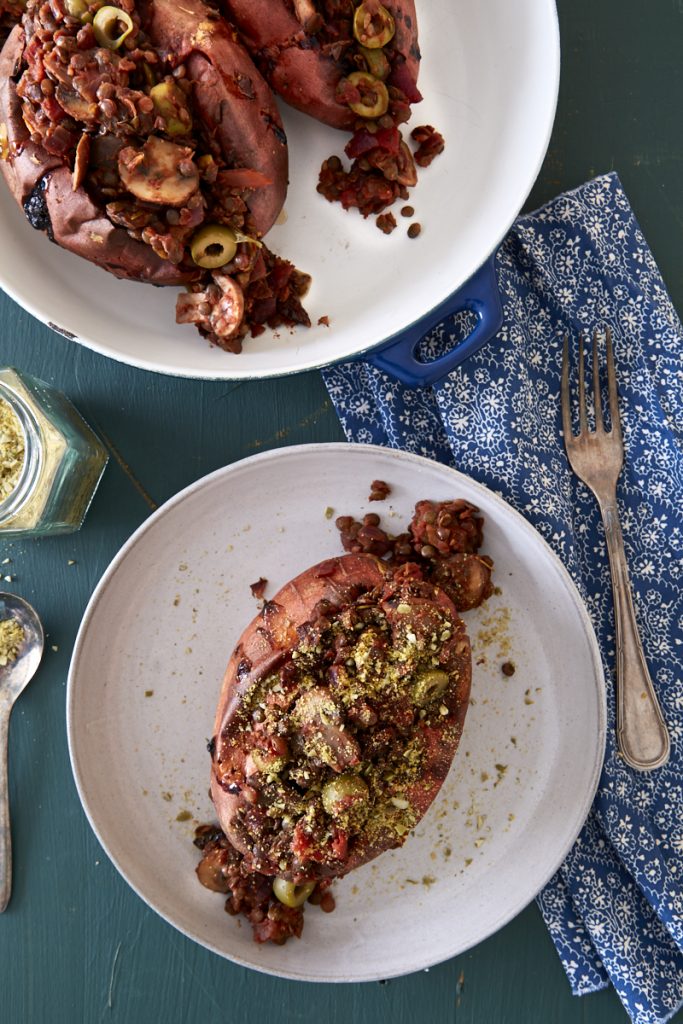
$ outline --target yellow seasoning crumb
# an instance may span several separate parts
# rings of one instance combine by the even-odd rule
[[[187,810],[183,809],[177,814],[175,821],[182,822],[186,821],[191,820],[192,816],[191,812]]]
[[[485,837],[478,837],[474,842],[475,848],[479,848],[483,845],[485,841]]]
[[[71,559],[67,561],[67,565],[70,566],[76,565],[77,564],[75,560]]]
[[[436,880],[433,876],[429,875],[422,876],[422,883],[425,887],[429,887],[434,884],[435,884]]]
[[[181,599],[179,594],[177,595],[176,595],[173,601],[173,605],[174,607],[178,607]]]
[[[25,459],[25,446],[23,430],[15,413],[7,401],[0,399],[0,500],[7,498],[14,490],[19,480]]]
[[[470,866],[472,862],[472,858],[466,858],[464,864],[465,862],[465,866],[468,867]]]
[[[153,689],[149,689],[145,691],[145,697],[151,697],[155,694]]]
[[[0,667],[5,667],[9,662],[14,662],[25,639],[25,633],[21,625],[14,618],[10,618],[0,621]]]
[[[480,775],[480,778],[482,782],[486,782],[490,777],[487,771],[482,771]]]
[[[58,645],[53,645],[52,644],[51,649],[53,652],[58,652],[59,648]]]
[[[325,510],[324,514],[326,519],[331,519],[334,514],[334,510],[332,507],[328,506]]]
[[[165,801],[170,802],[171,802],[173,798],[173,794],[169,792],[162,792],[162,797]]]

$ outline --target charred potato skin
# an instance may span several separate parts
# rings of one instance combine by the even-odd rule
[[[390,579],[391,572],[385,563],[371,555],[349,554],[329,560],[311,568],[285,585],[267,605],[267,627],[264,631],[264,613],[257,616],[244,631],[230,659],[223,681],[214,724],[214,737],[212,741],[211,794],[221,827],[237,850],[246,855],[250,854],[233,824],[247,801],[243,784],[235,786],[228,781],[238,779],[246,785],[245,754],[229,742],[230,727],[239,712],[241,701],[252,685],[280,667],[297,641],[297,628],[310,620],[313,609],[319,601],[329,601],[338,606],[349,604],[357,594],[381,587]],[[469,700],[471,677],[471,651],[464,625],[450,599],[435,587],[431,598],[414,598],[412,613],[416,618],[433,610],[435,606],[446,611],[455,625],[452,637],[444,646],[448,651],[448,664],[456,682],[443,699],[449,716],[436,723],[432,721],[418,726],[426,751],[423,772],[405,794],[419,821],[433,801],[448,773],[461,736]],[[389,848],[401,845],[394,835],[358,836],[342,868],[323,868],[314,877],[340,876],[369,861]],[[310,876],[279,870],[273,866],[273,871],[298,884]],[[382,607],[389,621],[398,614],[391,601]]]
[[[340,63],[321,49],[313,36],[309,35],[283,0],[220,0],[226,18],[236,25],[244,42],[272,89],[293,107],[332,127],[344,130],[353,130],[358,116],[346,105],[338,102],[336,92],[343,75]],[[393,45],[397,55],[397,65],[405,65],[405,70],[416,86],[418,78],[420,59],[415,5],[414,0],[383,0],[383,4],[394,18],[396,29]],[[390,75],[388,84],[394,84]]]

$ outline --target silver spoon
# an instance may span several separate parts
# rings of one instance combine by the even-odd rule
[[[36,612],[30,604],[16,595],[0,592],[0,622],[12,617],[24,630],[24,639],[15,660],[0,668],[0,914],[6,909],[11,896],[12,861],[8,781],[8,745],[9,721],[13,704],[36,672],[42,656],[44,644],[44,635],[42,625]]]

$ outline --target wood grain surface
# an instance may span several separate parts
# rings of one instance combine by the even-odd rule
[[[307,441],[341,440],[341,431],[318,373],[262,383],[203,383],[170,379],[117,365],[50,332],[0,294],[0,362],[22,368],[62,388],[108,443],[112,458],[82,531],[70,537],[0,544],[0,558],[10,557],[11,583],[2,584],[28,598],[40,612],[48,635],[44,664],[15,709],[9,741],[15,867],[13,900],[0,921],[0,1024],[44,1024],[226,1021],[232,1024],[259,1024],[263,1021],[342,1024],[503,1022],[612,1024],[627,1018],[613,991],[574,1000],[535,904],[493,937],[471,951],[427,972],[386,983],[343,987],[302,985],[261,976],[226,962],[184,938],[148,909],[115,872],[91,831],[78,801],[69,765],[65,725],[65,685],[71,649],[88,597],[118,547],[152,510],[184,486],[216,468],[260,450]],[[683,310],[683,196],[681,114],[683,103],[683,5],[680,0],[600,0],[560,0],[563,61],[560,103],[550,149],[526,208],[531,208],[601,172],[617,169],[679,311]]]

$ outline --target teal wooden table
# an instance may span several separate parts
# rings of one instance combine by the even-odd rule
[[[10,747],[15,867],[13,900],[0,921],[0,1024],[46,1024],[228,1021],[232,1024],[259,1024],[263,1021],[347,1024],[442,1022],[624,1022],[626,1015],[612,991],[574,1000],[535,904],[477,948],[427,972],[381,984],[342,986],[296,984],[259,975],[220,959],[184,938],[147,908],[114,870],[91,831],[80,806],[70,770],[65,727],[65,684],[72,646],[87,599],[116,550],[155,507],[203,474],[257,451],[300,442],[341,440],[342,433],[317,372],[279,381],[234,384],[179,381],[120,366],[55,335],[0,295],[0,361],[28,371],[64,389],[107,443],[112,458],[83,530],[71,537],[1,544],[0,557],[11,557],[9,587],[28,598],[41,613],[48,635],[44,664],[14,710]],[[683,105],[683,5],[677,0],[646,5],[639,0],[560,0],[563,64],[559,109],[549,152],[527,206],[531,208],[598,173],[617,169],[679,311],[683,311],[683,202],[681,112]]]

